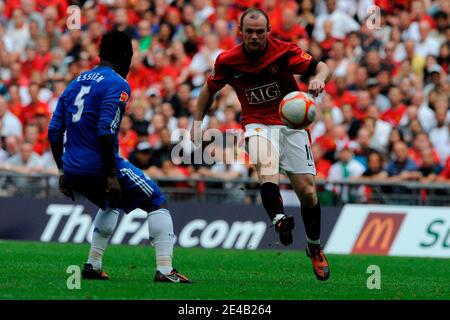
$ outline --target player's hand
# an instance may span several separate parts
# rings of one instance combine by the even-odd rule
[[[59,189],[61,193],[75,201],[75,199],[73,191],[65,182],[64,177],[64,175],[60,175],[59,180]]]
[[[117,177],[113,176],[115,177],[108,177],[107,182],[107,192],[106,190],[107,195],[107,199],[109,202],[109,207],[112,208],[116,208],[118,205],[121,199],[121,188],[119,183]]]
[[[316,97],[323,91],[325,86],[325,82],[319,79],[312,79],[309,84],[308,89],[309,93],[310,93]]]
[[[201,127],[202,122],[200,121],[194,121],[190,133],[190,138],[195,147],[197,147],[201,145],[202,143],[202,137],[203,133]]]

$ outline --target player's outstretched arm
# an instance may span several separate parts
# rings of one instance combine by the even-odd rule
[[[328,66],[323,62],[319,62],[316,67],[315,75],[313,77],[309,83],[308,90],[310,93],[317,97],[323,90],[324,88],[326,83],[330,80],[331,76],[330,70]]]
[[[191,130],[191,138],[193,142],[201,141],[202,137],[201,127],[201,123],[205,115],[210,108],[214,100],[214,96],[216,92],[208,87],[207,83],[205,83],[202,88],[198,97],[197,102],[197,107],[194,113],[194,123]]]

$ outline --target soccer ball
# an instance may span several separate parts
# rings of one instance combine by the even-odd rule
[[[299,91],[295,91],[286,95],[282,100],[280,104],[279,111],[279,115],[283,123],[290,128],[295,129],[304,129],[308,127],[315,120],[317,111],[315,102],[312,97],[308,94],[304,92]]]

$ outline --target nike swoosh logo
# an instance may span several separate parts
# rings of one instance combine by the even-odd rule
[[[235,74],[233,75],[235,79],[242,77],[244,74]]]
[[[180,282],[180,280],[177,276],[167,275],[166,274],[166,278],[167,278],[171,281],[176,283]]]
[[[313,166],[313,164],[308,164],[310,163],[306,164],[309,166]]]

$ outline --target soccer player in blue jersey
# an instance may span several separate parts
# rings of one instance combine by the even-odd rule
[[[128,213],[137,208],[148,212],[148,225],[150,239],[155,248],[157,269],[154,278],[155,282],[191,283],[189,279],[175,270],[172,265],[174,238],[172,219],[164,197],[157,185],[142,172],[118,155],[118,132],[127,101],[130,95],[130,87],[126,80],[133,54],[131,40],[124,32],[112,31],[104,35],[101,41],[99,54],[101,61],[98,66],[81,74],[69,84],[59,100],[48,129],[48,134],[52,152],[60,172],[60,191],[74,200],[74,192],[84,196],[100,208],[95,218],[92,241],[87,262],[83,267],[82,276],[86,279],[110,279],[102,269],[102,257],[111,235],[114,230],[121,212]],[[63,144],[64,133],[67,141]]]

